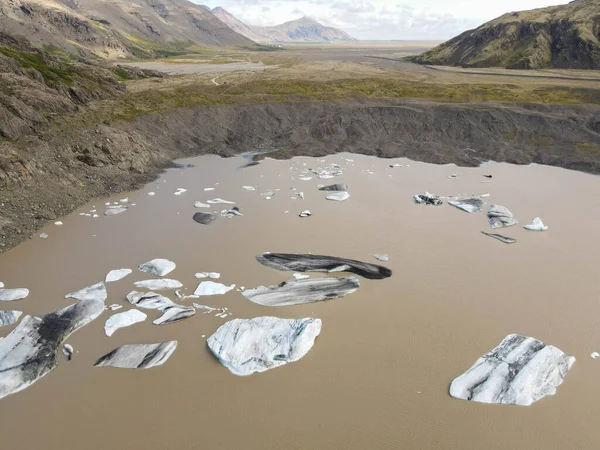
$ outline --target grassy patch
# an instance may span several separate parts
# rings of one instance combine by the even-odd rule
[[[40,72],[46,83],[64,83],[68,85],[72,84],[72,78],[73,72],[70,70],[51,66],[47,64],[43,57],[39,54],[22,52],[6,47],[0,47],[0,53],[13,59],[19,63],[24,69],[34,69]]]

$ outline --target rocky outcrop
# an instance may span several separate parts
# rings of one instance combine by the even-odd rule
[[[257,372],[263,372],[298,360],[305,356],[314,344],[314,340],[320,333],[322,324],[320,319],[309,318],[301,319],[285,319],[270,317],[261,317],[252,319],[234,319],[221,326],[207,341],[208,347],[218,360],[234,374],[240,376],[247,376]]]
[[[574,357],[567,355],[555,347],[547,345],[540,341],[533,338],[513,334],[508,336],[493,350],[479,359],[467,372],[454,380],[450,386],[450,395],[456,398],[484,403],[510,404],[527,406],[548,395],[554,395],[558,386],[562,383],[566,375],[575,361]]]
[[[265,253],[256,257],[257,261],[264,265],[278,270],[298,272],[348,272],[353,273],[368,279],[383,279],[392,276],[392,271],[388,268],[377,265],[349,259],[330,256],[303,254]]]

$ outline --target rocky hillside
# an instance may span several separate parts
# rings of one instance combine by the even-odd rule
[[[114,67],[90,60],[64,60],[31,46],[25,39],[12,36],[0,31],[0,144],[5,140],[14,140],[27,135],[36,135],[49,125],[54,118],[62,114],[74,111],[92,100],[110,98],[124,93],[125,89],[120,80],[151,76],[160,76],[159,74],[126,67]],[[6,163],[0,151],[0,165]]]
[[[600,0],[576,0],[566,5],[506,14],[473,30],[466,32],[427,52],[411,59],[416,62],[424,64],[472,67],[502,67],[514,69],[565,68],[584,69],[600,69]]]
[[[78,55],[91,55],[114,58],[137,56],[158,56],[185,52],[202,47],[213,47],[237,45],[247,46],[252,45],[252,41],[232,30],[207,9],[186,0],[0,0],[0,30],[27,37],[33,45],[52,51]]]
[[[355,40],[345,32],[331,27],[326,27],[315,20],[308,17],[305,17],[279,25],[272,27],[263,27],[249,26],[245,24],[221,7],[212,10],[213,13],[233,30],[241,34],[254,41],[263,43],[312,42],[350,42]]]

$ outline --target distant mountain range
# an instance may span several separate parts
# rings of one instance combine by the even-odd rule
[[[233,30],[242,35],[256,42],[263,43],[274,43],[305,42],[309,43],[320,42],[349,42],[356,41],[351,36],[340,30],[330,27],[326,27],[315,20],[308,17],[304,17],[272,27],[265,27],[251,26],[247,25],[221,7],[217,7],[212,10],[213,14],[226,24]]]
[[[63,51],[72,54],[91,54],[102,57],[158,56],[184,52],[202,47],[239,46],[256,45],[252,40],[234,31],[221,21],[208,9],[185,0],[0,0],[0,30],[28,38],[35,46]]]
[[[421,55],[411,58],[415,62],[426,64],[471,67],[502,67],[516,69],[565,68],[588,69],[600,69],[600,0],[577,0],[565,5],[506,14],[473,30],[464,33]]]

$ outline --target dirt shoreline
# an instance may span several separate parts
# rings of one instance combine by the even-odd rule
[[[205,154],[216,154],[226,157],[259,149],[278,149],[269,157],[318,156],[341,152],[359,153],[386,158],[405,157],[422,162],[476,166],[488,160],[518,164],[537,163],[600,174],[600,108],[593,106],[574,106],[440,103],[420,101],[356,100],[330,103],[304,102],[223,106],[190,110],[179,110],[139,117],[135,121],[100,125],[68,134],[50,130],[12,142],[1,142],[0,175],[0,253],[33,236],[36,230],[94,198],[100,198],[122,191],[136,189],[155,178],[176,159]]]

